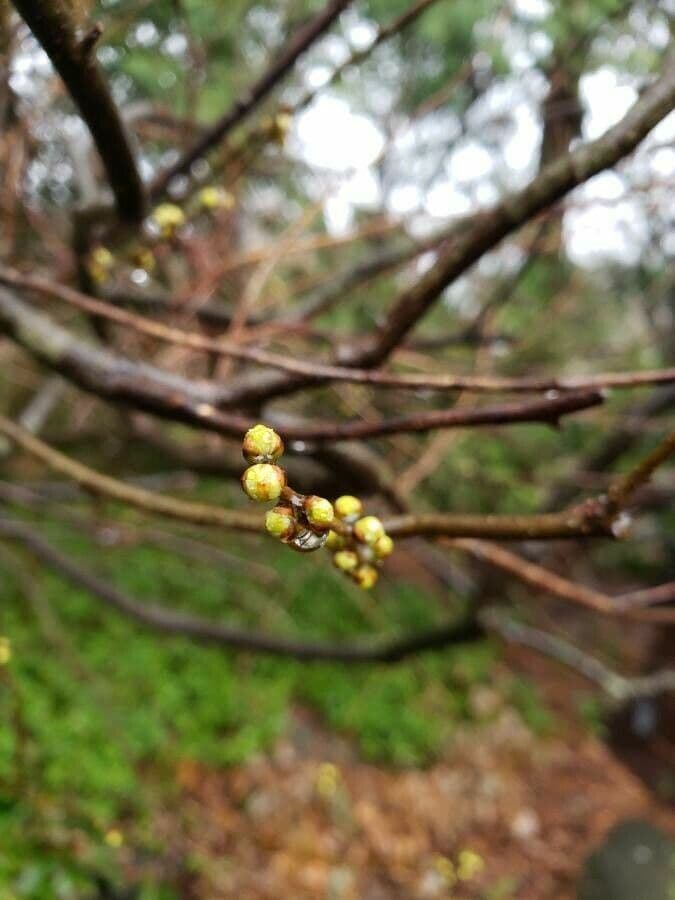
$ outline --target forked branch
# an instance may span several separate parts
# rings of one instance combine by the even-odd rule
[[[80,38],[72,14],[72,6],[64,0],[13,0],[14,5],[33,33],[61,77],[89,130],[104,165],[120,218],[130,222],[139,222],[144,216],[146,203],[145,194],[129,136],[97,61],[94,48],[101,31],[95,26]]]

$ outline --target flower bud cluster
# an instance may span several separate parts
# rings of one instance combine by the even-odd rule
[[[151,213],[148,224],[150,230],[161,240],[172,241],[177,238],[188,223],[188,218],[200,213],[205,214],[212,219],[220,213],[232,210],[236,204],[235,196],[223,187],[218,185],[208,185],[200,189],[192,202],[187,203],[185,209],[175,203],[165,202],[158,205]]]
[[[179,231],[186,224],[186,217],[182,209],[176,204],[167,202],[158,205],[153,211],[151,215],[151,223],[157,231],[161,238],[169,240],[175,238]]]
[[[336,523],[340,530],[330,530],[327,541],[328,549],[332,551],[334,565],[350,577],[362,588],[369,589],[375,585],[379,577],[379,569],[384,559],[393,552],[394,544],[390,536],[386,534],[383,524],[375,515],[363,515],[362,502],[352,495],[344,495],[335,500]]]
[[[333,555],[334,565],[364,589],[371,589],[377,582],[382,561],[392,553],[394,545],[379,519],[371,515],[363,515],[362,502],[356,497],[347,494],[340,497],[333,503],[322,497],[314,495],[302,495],[287,485],[286,471],[276,463],[284,449],[283,441],[273,429],[258,423],[246,432],[242,447],[244,457],[249,465],[241,477],[242,488],[250,499],[260,502],[278,502],[266,515],[265,524],[267,533],[300,552],[310,552],[325,546]]]
[[[108,281],[111,275],[114,264],[114,258],[111,252],[105,247],[101,245],[96,245],[90,252],[86,261],[86,266],[90,277],[96,285],[101,285]]]
[[[284,451],[283,441],[274,430],[259,423],[246,432],[242,448],[244,457],[249,464],[242,477],[242,488],[250,499],[261,502],[281,501],[266,513],[265,527],[268,533],[299,552],[310,552],[320,548],[325,543],[328,531],[334,519],[333,505],[327,499],[317,496],[303,496],[288,486],[285,470],[275,463]]]
[[[105,246],[97,245],[91,248],[86,257],[85,264],[90,278],[95,286],[102,286],[111,280],[116,262],[126,261],[136,270],[142,270],[149,275],[153,273],[157,266],[155,251],[162,242],[175,243],[188,224],[188,220],[195,214],[204,214],[212,223],[220,213],[232,210],[236,204],[235,196],[220,185],[207,185],[200,190],[185,209],[173,202],[162,202],[154,208],[146,221],[144,229],[144,239],[150,246],[144,242],[133,245],[123,254],[116,256]]]

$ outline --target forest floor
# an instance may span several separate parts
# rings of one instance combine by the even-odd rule
[[[648,757],[618,757],[602,738],[616,739],[598,689],[549,658],[490,639],[428,653],[393,666],[348,667],[237,654],[144,630],[46,572],[36,571],[10,556],[0,613],[0,632],[11,641],[12,659],[0,672],[0,900],[85,900],[96,897],[154,900],[573,900],[583,863],[616,823],[637,817],[675,832],[675,814],[626,764],[649,776],[663,769],[675,788],[675,735],[650,748]],[[332,641],[414,632],[445,620],[452,597],[439,602],[417,573],[394,572],[381,597],[354,592],[332,567],[270,548],[252,581],[235,569],[235,556],[224,569],[188,562],[160,548],[121,539],[96,560],[97,569],[136,598],[170,597],[172,606],[248,627]],[[583,646],[596,644],[621,672],[642,672],[650,646],[647,631],[626,630],[603,621],[601,631],[585,617],[564,624]],[[97,549],[89,538],[44,524],[57,544],[87,562]],[[561,624],[557,608],[541,606],[539,627]],[[253,554],[241,540],[246,569]]]
[[[473,699],[487,717],[484,725],[460,731],[441,760],[425,769],[394,769],[362,762],[351,742],[326,730],[313,713],[298,707],[287,734],[271,753],[236,768],[219,770],[184,761],[178,768],[180,803],[158,815],[153,828],[176,864],[180,895],[187,900],[237,898],[243,900],[333,898],[337,900],[385,900],[435,898],[464,900],[573,900],[583,863],[617,823],[630,819],[644,819],[675,834],[675,809],[664,804],[566,707],[570,674],[526,651],[518,651],[515,665],[537,679],[556,715],[555,736],[537,736],[511,707],[492,708],[497,698],[485,687]]]

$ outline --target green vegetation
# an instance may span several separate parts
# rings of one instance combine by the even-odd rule
[[[0,683],[0,818],[4,840],[0,849],[0,884],[11,884],[14,896],[44,899],[78,897],[91,872],[113,872],[115,849],[106,845],[106,832],[118,826],[142,847],[148,839],[143,822],[162,792],[171,792],[175,768],[184,759],[219,766],[242,762],[271,747],[287,726],[293,702],[314,709],[327,724],[352,737],[366,757],[399,766],[428,762],[469,713],[467,694],[473,684],[488,680],[495,651],[486,643],[427,656],[399,666],[340,667],[242,655],[147,631],[101,605],[48,571],[34,571],[29,584],[10,570],[4,578],[0,632],[10,637],[13,654]],[[428,626],[436,619],[434,600],[403,581],[387,585],[386,597],[360,594],[323,560],[301,560],[268,539],[264,545],[271,576],[278,575],[276,587],[254,583],[242,574],[183,560],[176,554],[147,546],[108,549],[104,564],[114,582],[133,595],[245,625],[334,639],[372,636]],[[51,527],[51,539],[87,564],[92,544],[77,533]]]

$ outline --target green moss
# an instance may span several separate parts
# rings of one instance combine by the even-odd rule
[[[92,874],[68,854],[43,857],[32,869],[30,847],[57,847],[61,834],[81,832],[86,862],[96,873],[115,862],[103,839],[110,826],[129,830],[131,840],[145,846],[144,818],[172,788],[176,766],[185,759],[219,767],[243,762],[270,748],[287,727],[293,703],[312,707],[328,725],[352,737],[365,758],[395,765],[419,765],[432,761],[465,713],[467,688],[489,674],[494,651],[486,644],[429,654],[400,665],[347,667],[239,654],[150,631],[109,609],[49,571],[37,569],[26,556],[34,582],[28,598],[11,574],[5,575],[0,631],[11,638],[14,656],[0,687],[0,800],[6,807],[6,832],[15,843],[4,855],[4,880],[19,897],[82,897],[81,882]],[[39,525],[55,544],[137,598],[248,627],[328,640],[373,639],[426,628],[439,619],[435,599],[403,581],[387,584],[385,594],[364,595],[333,571],[325,557],[300,558],[271,542],[266,543],[266,562],[278,576],[278,590],[254,582],[237,569],[207,566],[149,546],[97,549],[81,535],[44,520]],[[229,552],[250,557],[248,545],[227,535],[222,542]],[[16,885],[25,882],[33,885],[20,894]],[[161,853],[162,847],[146,847],[146,854]]]

